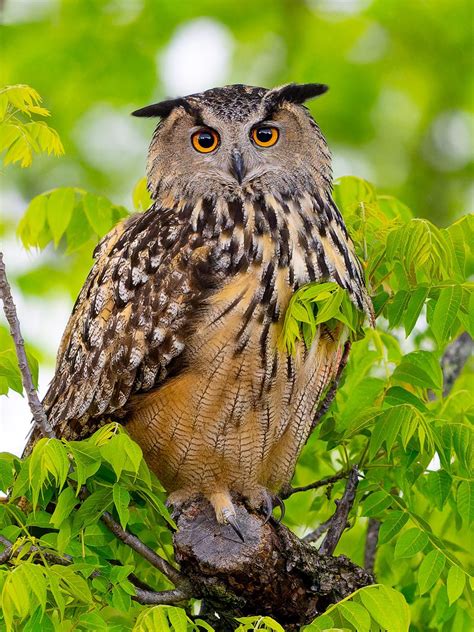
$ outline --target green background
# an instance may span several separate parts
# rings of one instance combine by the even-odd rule
[[[222,68],[214,75],[218,83],[247,83],[271,86],[288,81],[329,83],[331,91],[310,106],[335,155],[336,175],[356,174],[373,181],[381,191],[390,192],[408,204],[418,216],[427,216],[441,226],[468,210],[470,194],[472,119],[472,4],[467,0],[310,0],[236,1],[114,0],[6,0],[2,36],[2,83],[27,83],[39,90],[52,114],[51,124],[58,130],[66,148],[66,158],[36,160],[32,169],[9,168],[9,182],[18,186],[25,200],[49,187],[73,185],[112,197],[112,201],[129,204],[132,185],[144,172],[145,154],[153,123],[129,118],[130,110],[165,96],[177,85],[172,76],[188,71],[192,78],[179,84],[194,86],[192,74],[202,74],[200,88],[213,87],[205,82],[212,74],[205,59],[194,73],[200,47],[209,48],[213,58],[220,58]],[[179,44],[179,58],[170,50]]]

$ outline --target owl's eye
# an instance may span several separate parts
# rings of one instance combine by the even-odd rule
[[[193,134],[191,139],[193,147],[200,153],[209,153],[213,151],[217,148],[219,141],[219,135],[214,130],[208,129],[201,129]]]
[[[267,126],[263,126],[254,128],[251,133],[251,137],[254,142],[257,146],[264,147],[269,147],[273,146],[277,142],[279,135],[278,129],[274,127]]]

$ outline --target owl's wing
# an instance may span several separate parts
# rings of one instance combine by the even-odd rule
[[[103,239],[94,253],[96,261],[79,295],[62,339],[57,358],[56,372],[44,401],[46,413],[58,436],[73,439],[85,436],[94,431],[99,420],[109,415],[119,418],[132,394],[148,390],[163,381],[170,370],[176,370],[184,345],[185,337],[192,326],[193,314],[205,291],[201,282],[200,267],[206,259],[209,249],[188,227],[177,225],[176,215],[172,211],[152,209],[143,214],[134,216],[118,226]]]

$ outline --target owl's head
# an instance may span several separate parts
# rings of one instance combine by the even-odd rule
[[[211,89],[201,93],[160,102],[135,111],[134,116],[162,118],[151,141],[147,165],[148,185],[152,197],[165,197],[195,199],[205,196],[224,196],[229,198],[262,191],[290,195],[296,191],[331,188],[330,154],[321,132],[303,102],[326,92],[327,86],[320,84],[289,84],[274,89],[237,85]]]

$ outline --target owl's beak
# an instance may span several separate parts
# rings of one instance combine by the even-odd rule
[[[241,184],[247,172],[247,171],[241,152],[237,149],[233,149],[231,156],[231,162],[229,170],[230,174]]]

